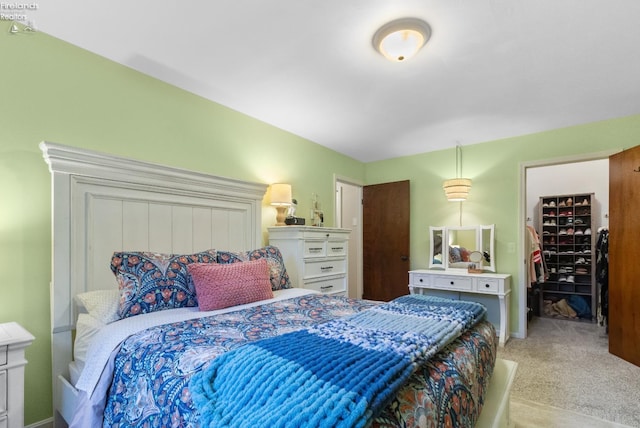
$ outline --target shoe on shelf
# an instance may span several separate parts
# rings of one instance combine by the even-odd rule
[[[550,207],[554,207],[556,206],[555,201],[554,202],[553,200],[549,202],[548,206]]]
[[[558,278],[558,282],[567,282],[567,278],[563,275],[562,275]]]
[[[567,235],[573,235],[574,231],[574,229],[572,228],[568,228],[566,232]]]
[[[566,206],[572,206],[573,202],[572,198],[567,198],[566,202]]]
[[[559,233],[557,234],[562,235],[567,235],[567,230],[565,229],[560,229]]]
[[[584,232],[585,235],[591,235],[592,232],[590,228],[587,228]]]
[[[569,275],[566,279],[567,282],[573,283],[575,282],[574,277],[573,275]]]
[[[579,229],[577,229],[574,234],[577,235],[583,235],[583,231]]]
[[[589,205],[589,201],[586,197],[582,202],[582,205]]]
[[[586,264],[586,261],[584,257],[579,257],[575,262],[575,264]]]

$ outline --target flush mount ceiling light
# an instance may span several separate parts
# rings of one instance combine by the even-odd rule
[[[414,56],[426,43],[429,39],[431,35],[431,28],[425,21],[415,18],[402,18],[387,23],[377,30],[373,37],[372,42],[375,49],[388,59],[395,62],[403,62]]]

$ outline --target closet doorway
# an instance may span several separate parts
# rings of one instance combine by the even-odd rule
[[[519,310],[519,327],[517,337],[523,338],[527,337],[527,329],[529,306],[527,300],[528,293],[527,256],[525,235],[527,226],[533,226],[542,239],[541,223],[542,225],[540,197],[554,195],[587,194],[594,193],[594,201],[592,205],[593,233],[595,234],[600,227],[608,227],[609,194],[609,156],[616,152],[607,152],[573,157],[526,163],[521,164],[521,184],[522,196],[521,203],[522,257],[523,263],[520,275]],[[540,315],[544,317],[542,302],[538,301],[537,309]],[[539,295],[533,295],[533,299],[539,299]]]

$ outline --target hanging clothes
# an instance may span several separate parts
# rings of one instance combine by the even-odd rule
[[[528,287],[530,288],[532,284],[545,282],[546,278],[548,277],[546,272],[544,260],[542,256],[542,249],[540,243],[539,237],[535,229],[531,226],[527,225],[526,242],[527,259]]]
[[[596,245],[596,282],[600,293],[599,314],[598,318],[600,325],[606,325],[608,330],[608,314],[609,310],[608,297],[608,282],[609,258],[608,250],[609,230],[606,228],[600,228]]]

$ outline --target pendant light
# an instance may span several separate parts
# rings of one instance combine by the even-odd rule
[[[468,178],[461,178],[462,166],[462,149],[459,143],[456,146],[456,178],[443,181],[443,188],[448,201],[453,202],[460,202],[467,199],[471,186],[472,180]]]

